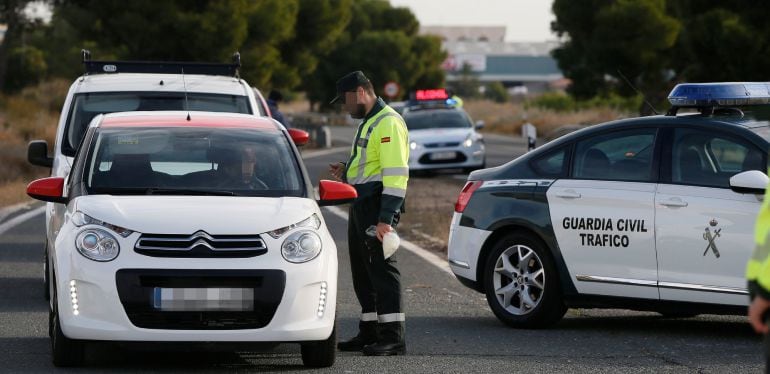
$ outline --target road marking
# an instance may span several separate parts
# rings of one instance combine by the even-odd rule
[[[401,239],[401,247],[420,257],[437,268],[453,276],[453,274],[447,262],[435,254],[421,247],[402,238]],[[337,207],[331,206],[327,206],[326,209],[331,213],[345,220],[348,220],[348,214]]]
[[[7,231],[14,227],[39,214],[43,213],[45,210],[45,206],[42,206],[35,209],[25,213],[19,215],[1,224],[0,225],[0,235],[3,235]]]
[[[306,152],[302,153],[301,155],[303,159],[307,159],[319,157],[340,152],[346,150],[350,150],[350,146],[344,146],[342,147],[338,147],[322,150]]]

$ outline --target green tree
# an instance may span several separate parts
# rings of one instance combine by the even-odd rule
[[[352,16],[343,33],[326,58],[319,62],[317,69],[303,84],[311,103],[320,103],[322,107],[329,107],[328,103],[335,93],[334,89],[336,80],[345,73],[355,70],[362,70],[372,80],[378,95],[382,95],[383,86],[388,81],[396,81],[402,88],[402,95],[417,88],[440,87],[444,81],[444,74],[439,65],[447,55],[441,49],[440,39],[434,37],[417,35],[419,24],[413,14],[407,8],[392,8],[388,2],[380,0],[358,0],[351,4]]]
[[[502,83],[498,82],[493,82],[486,86],[485,97],[499,103],[503,103],[507,102],[510,98],[508,92],[505,88]]]
[[[36,82],[45,72],[46,65],[42,59],[43,53],[38,49],[27,45],[25,36],[34,31],[39,25],[38,21],[28,19],[23,13],[32,0],[1,0],[0,5],[0,23],[4,23],[7,27],[3,40],[0,44],[0,88],[7,92],[20,88],[28,82]],[[51,2],[43,0],[38,2],[45,3]]]
[[[568,0],[555,0],[553,6],[556,19],[552,27],[558,34],[568,36],[568,40],[553,53],[566,77],[572,79],[573,85],[568,91],[579,98],[590,98],[609,89],[626,96],[633,96],[636,92],[629,87],[622,77],[624,75],[643,92],[656,96],[665,80],[665,71],[669,63],[667,54],[676,42],[680,27],[679,21],[668,15],[665,0],[586,0],[582,1]]]

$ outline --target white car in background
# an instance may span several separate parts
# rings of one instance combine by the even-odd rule
[[[294,142],[301,145],[309,140],[306,131],[286,129],[274,120],[245,114],[184,112],[120,112],[96,117],[86,130],[69,175],[34,180],[26,190],[31,197],[61,205],[48,227],[49,254],[47,268],[51,296],[49,315],[53,363],[58,366],[74,366],[84,364],[84,344],[97,341],[180,342],[300,342],[303,364],[312,367],[327,367],[334,363],[336,350],[335,315],[338,269],[336,248],[318,206],[348,202],[357,196],[351,185],[321,180],[319,191],[321,198],[318,202]]]

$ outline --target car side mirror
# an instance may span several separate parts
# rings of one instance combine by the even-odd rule
[[[485,122],[482,120],[477,120],[475,123],[475,127],[478,131],[478,129],[482,129],[485,125]]]
[[[737,174],[731,177],[729,181],[730,187],[734,192],[740,193],[763,194],[765,193],[765,189],[770,179],[765,173],[757,170],[749,170]]]
[[[307,144],[309,140],[309,133],[305,131],[297,129],[291,128],[287,130],[292,140],[296,146],[303,146]]]
[[[30,183],[27,187],[26,191],[29,196],[35,199],[48,202],[61,203],[66,203],[66,199],[63,192],[65,179],[61,177],[50,177],[36,180]]]
[[[319,196],[320,198],[318,202],[319,206],[339,205],[351,202],[357,197],[357,193],[354,187],[348,184],[329,180],[321,180],[319,183]]]
[[[53,158],[48,156],[47,142],[44,140],[32,140],[28,145],[28,150],[27,157],[29,162],[34,165],[46,167],[52,167],[53,163]]]

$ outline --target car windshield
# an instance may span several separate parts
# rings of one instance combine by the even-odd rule
[[[100,128],[92,139],[84,166],[83,179],[88,194],[134,195],[142,194],[191,195],[223,195],[280,197],[287,196],[304,196],[301,173],[291,147],[283,133],[277,130],[229,128],[155,127],[131,128]]]
[[[435,128],[469,128],[473,126],[466,113],[455,109],[437,109],[439,110],[410,111],[405,114],[404,119],[409,130],[417,130]]]
[[[185,96],[183,92],[95,92],[75,95],[72,103],[67,121],[62,147],[62,151],[65,155],[74,156],[76,150],[80,143],[89,123],[96,115],[117,112],[134,111],[184,110],[197,111],[224,112],[250,114],[252,113],[247,96],[201,93],[189,92],[185,104]]]

